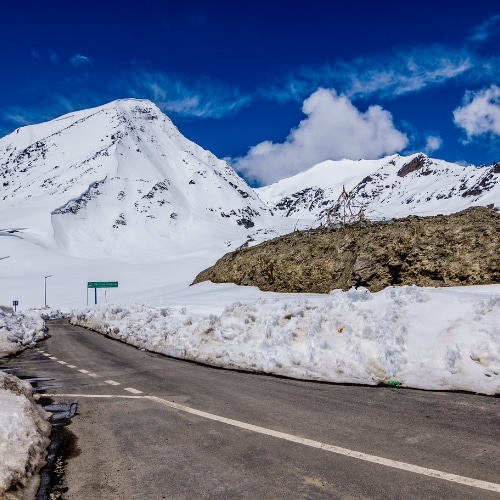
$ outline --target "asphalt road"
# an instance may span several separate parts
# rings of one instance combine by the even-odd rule
[[[17,375],[52,379],[43,382],[42,392],[50,394],[55,403],[78,403],[78,410],[69,427],[76,439],[76,449],[65,468],[66,499],[274,499],[500,499],[500,398],[461,393],[420,391],[398,388],[352,386],[315,383],[216,369],[148,353],[59,320],[49,323],[50,338],[15,358],[2,363]]]

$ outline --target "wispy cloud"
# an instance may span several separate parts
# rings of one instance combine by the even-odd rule
[[[319,89],[303,102],[303,111],[307,116],[290,134],[284,143],[262,142],[251,148],[245,157],[235,159],[234,167],[247,178],[263,184],[268,184],[297,173],[325,159],[361,158],[372,159],[403,150],[408,142],[407,136],[395,128],[391,114],[379,106],[370,106],[366,112],[360,112],[346,96],[339,95],[333,90]]]
[[[469,79],[478,79],[487,74],[498,73],[496,61],[478,60],[476,56],[466,49],[453,50],[440,46],[433,46],[403,51],[398,51],[369,58],[359,58],[349,62],[339,61],[316,68],[304,67],[280,79],[260,92],[263,97],[284,102],[294,100],[299,101],[319,87],[335,88],[352,99],[373,97],[384,98],[393,98],[444,84],[451,80],[460,78]]]
[[[86,91],[75,91],[71,93],[71,97],[62,93],[52,91],[44,101],[35,106],[13,106],[4,108],[0,113],[0,120],[6,123],[11,123],[16,127],[39,123],[50,120],[70,112],[103,104],[113,99],[111,97]],[[8,133],[7,129],[4,133]]]
[[[228,85],[206,78],[190,81],[163,73],[135,70],[116,80],[104,80],[93,74],[89,74],[87,78],[76,79],[72,76],[61,77],[59,90],[50,92],[36,105],[24,107],[16,106],[7,107],[0,111],[0,121],[20,126],[43,122],[72,111],[100,105],[122,97],[133,97],[153,100],[165,113],[188,118],[219,118],[232,115],[251,102],[251,97]]]
[[[70,58],[70,61],[72,65],[76,67],[80,67],[84,65],[90,64],[92,61],[90,57],[79,54],[76,54]]]
[[[163,111],[186,117],[211,118],[218,118],[235,114],[242,108],[249,104],[251,97],[243,93],[239,89],[208,78],[200,78],[195,81],[191,81],[163,73],[155,72],[140,71],[133,74],[131,78],[126,80],[121,84],[127,89],[127,93],[131,96],[152,99]]]
[[[33,58],[39,61],[48,61],[54,64],[58,63],[59,61],[59,55],[55,52],[51,50],[47,52],[43,52],[41,53],[35,50],[31,50],[31,54]]]
[[[456,109],[453,114],[455,124],[464,130],[467,136],[466,143],[475,138],[486,135],[500,137],[500,86],[492,85],[488,88],[482,89],[476,92],[466,92],[461,106]]]
[[[500,31],[500,13],[487,19],[480,24],[474,27],[470,35],[467,40],[473,42],[484,42],[492,36]]]
[[[4,109],[1,114],[1,119],[5,122],[11,123],[16,127],[29,125],[42,122],[50,119],[59,114],[63,114],[56,111],[56,106],[49,106],[49,108],[41,107],[23,107],[17,106],[15,107],[9,107]]]

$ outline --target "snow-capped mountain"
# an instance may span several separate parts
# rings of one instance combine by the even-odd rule
[[[21,128],[0,140],[1,213],[9,216],[1,222],[5,228],[19,228],[19,234],[72,255],[97,256],[137,253],[182,243],[193,232],[219,232],[222,240],[234,239],[241,245],[248,233],[264,228],[270,212],[255,193],[228,164],[184,137],[167,117],[153,103],[143,100],[126,99],[92,109],[71,113],[46,123]]]
[[[184,137],[164,114],[150,101],[125,99],[92,109],[70,113],[49,122],[20,128],[0,140],[0,304],[10,304],[14,298],[23,307],[30,305],[83,305],[88,281],[119,281],[121,287],[110,292],[113,301],[156,297],[159,291],[180,283],[189,284],[199,272],[211,265],[226,252],[310,225],[329,209],[344,187],[361,202],[368,217],[395,217],[412,213],[427,215],[452,212],[474,205],[500,204],[499,164],[488,167],[464,167],[417,155],[405,157],[393,156],[379,160],[324,162],[303,173],[255,191],[226,163]]]
[[[412,214],[421,215],[449,214],[473,206],[500,206],[500,162],[490,166],[464,166],[430,158],[423,154],[420,153],[408,156],[394,155],[377,160],[358,160],[325,161],[301,173],[268,186],[256,189],[260,196],[276,213],[289,217],[309,218],[315,220],[322,219],[339,198],[344,187],[350,198],[369,218],[386,218],[401,217]]]

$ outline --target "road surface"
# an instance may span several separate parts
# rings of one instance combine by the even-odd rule
[[[55,403],[77,403],[78,410],[69,427],[76,439],[76,450],[66,464],[64,498],[71,499],[336,499],[500,499],[500,398],[463,393],[418,391],[400,388],[336,385],[301,381],[211,368],[142,351],[85,329],[67,324],[67,319],[48,323],[50,338],[2,365],[18,376],[47,378],[40,391],[50,394]]]

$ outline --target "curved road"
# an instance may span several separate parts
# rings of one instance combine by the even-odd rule
[[[55,402],[78,403],[78,410],[69,427],[76,438],[76,452],[66,465],[66,499],[299,499],[361,499],[489,499],[500,499],[500,398],[461,393],[420,391],[397,388],[338,385],[306,382],[210,368],[145,352],[59,320],[48,323],[51,337],[3,365],[19,376],[47,377],[44,390]]]

